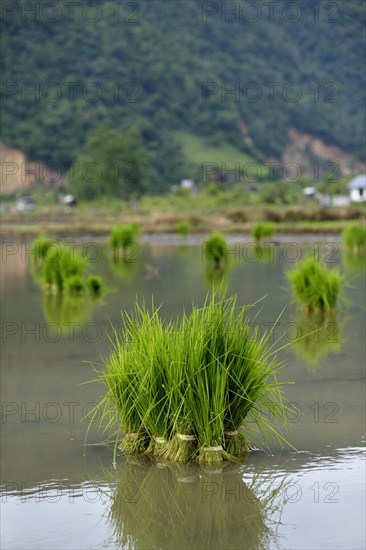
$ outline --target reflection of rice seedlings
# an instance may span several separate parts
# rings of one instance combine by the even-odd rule
[[[66,294],[65,295],[57,294],[46,294],[43,301],[44,307],[44,315],[48,323],[54,323],[60,326],[61,325],[67,323],[81,323],[86,321],[90,315],[90,311],[87,299],[83,296],[74,296]]]
[[[263,410],[270,410],[271,414],[285,423],[286,406],[282,398],[282,383],[278,382],[277,375],[280,365],[273,357],[273,353],[268,346],[269,335],[260,336],[257,330],[249,337],[250,323],[245,306],[237,314],[235,297],[229,298],[213,293],[201,308],[193,306],[191,314],[173,322],[164,323],[159,317],[159,310],[152,305],[152,312],[136,304],[134,316],[125,316],[124,341],[117,334],[113,350],[99,378],[107,388],[107,393],[98,406],[104,409],[102,417],[111,419],[107,429],[112,426],[114,406],[119,413],[121,428],[128,433],[122,441],[122,448],[129,454],[145,452],[150,439],[149,450],[172,460],[186,462],[194,460],[206,463],[214,463],[244,456],[251,446],[240,430],[243,426],[249,431],[248,422],[254,423],[262,432],[272,432],[281,440],[280,436],[263,416]]]
[[[128,281],[133,279],[135,275],[137,266],[137,261],[132,261],[128,259],[122,260],[116,260],[112,257],[109,262],[109,266],[112,273],[117,277],[124,280]]]
[[[244,248],[245,256],[243,252],[244,259],[249,263],[268,262],[273,262],[276,256],[276,249],[273,243],[267,242],[260,244],[259,242],[247,244]]]
[[[217,264],[210,262],[206,265],[204,274],[206,282],[211,286],[214,285],[218,286],[225,283],[229,272],[229,268],[228,264]]]
[[[117,546],[124,548],[200,549],[211,548],[246,548],[261,549],[267,547],[275,538],[275,532],[268,525],[272,515],[272,510],[277,511],[280,505],[278,501],[284,482],[280,481],[277,487],[273,488],[273,478],[262,474],[257,481],[253,475],[249,483],[243,481],[243,474],[239,468],[227,470],[225,467],[212,471],[194,466],[165,463],[164,467],[154,463],[132,463],[128,460],[111,473],[110,478],[112,493],[109,519],[113,527]]]
[[[308,257],[303,262],[299,264],[292,270],[287,271],[287,277],[292,285],[296,297],[302,304],[304,309],[310,312],[315,312],[331,310],[335,308],[341,288],[343,278],[338,268],[329,269],[317,262],[312,257]]]
[[[356,275],[365,271],[366,267],[366,254],[362,251],[355,253],[352,250],[346,249],[343,254],[342,259],[345,270],[352,274]]]
[[[299,316],[296,322],[296,329],[297,335],[293,344],[293,348],[299,357],[303,359],[311,367],[315,368],[319,366],[320,361],[332,353],[336,354],[341,351],[342,341],[341,327],[337,320],[336,316],[332,311],[327,314],[314,314]]]

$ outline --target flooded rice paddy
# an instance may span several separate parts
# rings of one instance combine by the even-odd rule
[[[29,257],[30,242],[2,242],[1,285],[2,319],[2,360],[1,369],[2,419],[1,429],[2,549],[113,549],[117,548],[164,549],[340,548],[355,549],[365,548],[364,378],[365,370],[365,278],[364,259],[343,254],[338,240],[287,239],[264,247],[260,255],[249,244],[232,237],[230,267],[224,275],[209,271],[196,238],[185,244],[165,237],[153,237],[132,251],[129,264],[114,264],[103,243],[76,242],[91,263],[93,272],[103,276],[110,290],[99,302],[43,296]],[[280,376],[296,384],[286,386],[286,397],[297,409],[289,416],[286,437],[297,451],[273,441],[264,442],[258,433],[255,449],[243,463],[212,467],[159,463],[119,456],[115,467],[112,463],[112,451],[101,444],[105,436],[93,422],[87,435],[91,411],[104,391],[98,383],[83,384],[96,376],[89,362],[100,363],[110,350],[111,325],[121,326],[121,310],[131,311],[136,297],[161,304],[165,317],[178,316],[184,307],[188,311],[193,300],[201,305],[213,280],[225,279],[229,294],[237,293],[239,305],[259,301],[252,322],[263,330],[273,328],[273,344],[282,348],[278,356],[287,363]],[[308,252],[325,259],[330,268],[339,264],[347,279],[344,304],[327,320],[323,329],[315,330],[323,320],[303,316],[292,298],[283,272]]]

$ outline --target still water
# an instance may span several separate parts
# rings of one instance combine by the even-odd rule
[[[175,549],[330,548],[357,549],[365,547],[364,377],[365,359],[365,272],[363,259],[344,256],[338,242],[281,241],[278,245],[268,245],[260,256],[240,240],[232,237],[230,270],[224,276],[229,293],[237,293],[240,305],[262,299],[253,311],[253,322],[263,328],[273,328],[273,342],[278,339],[279,355],[286,362],[281,377],[296,384],[287,386],[286,397],[296,408],[284,434],[297,451],[273,441],[265,443],[258,437],[255,449],[244,463],[218,467],[186,466],[118,458],[116,466],[112,464],[112,451],[101,444],[105,436],[92,424],[86,438],[90,412],[104,391],[97,383],[83,384],[96,377],[90,363],[99,364],[108,353],[110,326],[121,326],[121,310],[131,311],[136,295],[150,303],[152,295],[166,317],[177,316],[194,301],[200,305],[215,276],[202,260],[202,249],[195,241],[179,246],[161,237],[147,241],[132,254],[135,261],[121,267],[110,261],[106,247],[97,244],[92,248],[83,241],[79,247],[91,262],[92,272],[103,275],[110,289],[100,302],[58,300],[55,296],[43,297],[27,252],[30,243],[4,241],[2,247],[1,278],[2,330],[1,390],[2,394],[1,445],[2,462],[1,543],[2,549],[73,549],[158,548]],[[292,300],[283,273],[308,250],[325,258],[329,266],[340,265],[348,281],[346,299],[337,314],[326,319],[325,328],[314,333],[320,320],[303,317]]]

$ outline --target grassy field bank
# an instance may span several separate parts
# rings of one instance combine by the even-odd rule
[[[147,197],[142,199],[135,208],[119,200],[99,203],[82,203],[72,209],[58,204],[40,205],[32,212],[18,213],[12,203],[2,207],[1,234],[37,234],[41,232],[49,234],[61,234],[85,233],[102,236],[108,234],[117,223],[138,223],[142,232],[147,234],[162,233],[176,233],[178,223],[187,222],[190,233],[205,233],[218,230],[224,233],[242,233],[249,234],[254,225],[259,221],[272,222],[276,233],[290,234],[305,233],[326,233],[339,234],[343,229],[356,220],[361,222],[365,220],[365,206],[352,206],[345,208],[321,208],[313,205],[295,206],[273,206],[247,205],[238,200],[223,204],[214,197],[204,203],[196,197],[177,196],[169,197]]]

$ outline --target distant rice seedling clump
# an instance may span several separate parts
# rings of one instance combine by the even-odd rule
[[[228,260],[227,248],[227,244],[226,240],[223,235],[219,232],[214,232],[208,237],[204,243],[204,250],[205,260],[216,265],[221,265],[225,264]]]
[[[31,252],[34,264],[42,263],[47,257],[47,255],[51,248],[54,242],[46,236],[41,235],[35,239],[32,244]]]
[[[110,429],[115,422],[114,409],[118,414],[117,443],[121,439],[121,429],[126,432],[120,448],[127,454],[145,454],[179,462],[195,461],[209,463],[238,459],[246,455],[251,447],[248,437],[250,421],[262,431],[272,432],[281,439],[280,435],[266,419],[263,411],[268,411],[284,423],[287,407],[282,398],[282,384],[276,378],[280,365],[268,344],[270,334],[260,335],[257,329],[250,334],[250,322],[247,316],[248,307],[236,308],[236,297],[226,298],[213,293],[201,308],[194,306],[190,315],[184,314],[180,320],[164,322],[153,305],[151,314],[146,307],[136,304],[134,314],[130,317],[125,314],[123,339],[117,332],[114,348],[98,378],[107,387],[107,393],[95,410],[95,415],[102,410],[101,425],[108,419],[106,430]]]
[[[357,252],[365,252],[366,242],[366,226],[359,224],[355,223],[345,228],[342,234],[343,242],[346,247],[350,250]]]
[[[190,225],[188,221],[184,220],[182,220],[176,224],[176,231],[178,235],[182,238],[185,238],[188,234],[190,229]]]
[[[308,257],[294,269],[287,272],[287,277],[293,288],[296,297],[308,312],[317,312],[329,310],[333,310],[337,303],[343,280],[342,276],[338,268],[334,268],[329,270],[323,265],[317,262],[312,257]]]
[[[265,222],[259,222],[252,228],[251,233],[251,234],[255,241],[259,243],[261,241],[265,238],[269,238],[273,236],[274,232],[274,227],[272,224]]]
[[[121,224],[114,227],[111,232],[110,237],[110,246],[113,252],[114,258],[116,260],[120,259],[120,254],[122,255],[122,259],[124,259],[129,249],[131,250],[136,243],[137,236],[139,232],[139,225],[135,223],[129,224]]]
[[[67,293],[74,296],[80,295],[88,292],[93,296],[100,295],[105,288],[101,277],[90,275],[86,281],[84,279],[84,273],[87,266],[87,262],[80,252],[76,251],[73,246],[69,246],[61,243],[54,242],[42,236],[37,238],[32,245],[33,256],[34,262],[41,262],[36,271],[40,273],[39,277],[43,290],[49,293]]]

